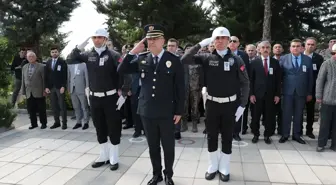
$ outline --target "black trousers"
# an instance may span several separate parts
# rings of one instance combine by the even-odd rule
[[[137,132],[141,132],[143,129],[143,125],[139,114],[137,114],[138,103],[139,99],[138,99],[140,91],[140,87],[139,87],[136,93],[137,94],[132,94],[131,99],[131,105],[132,111],[131,109],[132,114],[133,122],[135,125],[135,131]]]
[[[332,138],[331,148],[336,149],[336,130],[335,132],[336,124],[336,105],[331,105],[323,104],[321,105],[320,114],[320,127],[318,139],[318,145],[319,147],[323,147],[326,146],[328,139],[330,132],[331,134],[331,140]],[[331,131],[330,129],[335,129]]]
[[[123,110],[126,121],[126,124],[129,126],[133,126],[134,124],[133,116],[132,111],[132,106],[131,102],[132,96],[127,96],[126,100],[123,106]]]
[[[248,113],[250,104],[249,101],[246,105],[243,116],[238,120],[239,121],[235,123],[234,128],[234,133],[235,135],[239,135],[239,134],[242,130],[243,129],[243,131],[246,131],[248,128],[247,124],[248,120]],[[241,128],[242,126],[243,128]]]
[[[175,156],[175,139],[174,134],[175,126],[173,122],[173,117],[169,118],[154,119],[141,116],[141,118],[144,128],[147,140],[149,147],[149,152],[153,170],[153,175],[161,175],[162,168],[161,161],[161,153],[160,142],[161,142],[163,149],[165,166],[165,170],[163,172],[165,176],[169,177],[173,177],[173,167]]]
[[[232,137],[235,121],[235,113],[238,106],[237,101],[225,103],[218,103],[213,101],[207,100],[206,103],[206,119],[207,119],[206,123],[207,137],[208,147],[208,151],[211,152],[217,151],[218,147],[218,136],[220,132],[222,141],[222,152],[226,154],[232,154]]]
[[[276,121],[277,126],[275,128],[274,126],[273,135],[275,132],[276,129],[277,131],[277,133],[281,135],[282,129],[282,110],[281,103],[282,105],[281,99],[278,104],[275,105],[275,109]]]
[[[121,125],[122,125],[120,117],[120,111],[115,110],[117,109],[116,103],[119,97],[116,93],[114,95],[102,97],[98,97],[90,96],[90,99],[91,111],[93,123],[96,129],[97,137],[99,144],[106,143],[108,140],[107,136],[108,137],[109,137],[111,142],[113,145],[117,145],[120,143],[121,131]]]
[[[67,111],[65,99],[65,91],[62,95],[60,92],[60,89],[52,88],[51,91],[51,104],[54,116],[55,123],[60,123],[60,114],[62,118],[62,123],[67,123]]]
[[[255,136],[260,136],[260,120],[262,114],[263,116],[263,121],[265,129],[264,132],[264,136],[266,137],[270,137],[273,133],[275,126],[275,114],[276,106],[274,102],[274,97],[265,95],[263,98],[256,98],[256,101],[254,105],[253,104],[252,119],[251,128],[254,135]]]
[[[315,112],[315,106],[316,98],[313,98],[311,101],[306,103],[306,115],[307,113],[306,122],[307,122],[306,129],[306,134],[309,134],[313,132],[313,127]]]
[[[37,115],[36,115],[38,112],[40,123],[43,125],[47,125],[46,106],[46,102],[45,97],[37,98],[33,97],[33,95],[31,95],[27,100],[27,111],[28,111],[32,127],[33,126],[37,126]]]

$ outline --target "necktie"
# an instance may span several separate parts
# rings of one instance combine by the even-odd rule
[[[156,67],[158,63],[158,56],[155,56],[154,59],[154,66]]]
[[[28,77],[30,78],[32,76],[33,72],[33,68],[32,64],[29,64],[28,73]]]
[[[295,66],[297,70],[299,68],[298,57],[295,57]]]
[[[55,59],[52,59],[52,70],[54,70],[55,64]]]
[[[264,61],[264,70],[267,77],[268,74],[268,69],[267,58],[265,58]]]

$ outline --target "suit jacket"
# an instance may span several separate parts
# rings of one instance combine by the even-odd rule
[[[22,95],[24,95],[28,98],[30,98],[32,96],[36,98],[39,98],[44,97],[45,84],[45,80],[44,65],[40,63],[36,63],[35,66],[35,68],[31,77],[29,79],[28,74],[29,64],[25,64],[22,69],[22,88],[21,86]]]
[[[85,63],[76,63],[72,64],[68,64],[68,84],[67,86],[70,93],[83,94],[85,94],[85,88],[90,86],[89,85],[88,74],[87,68]],[[77,64],[77,69],[75,72],[76,66]]]
[[[303,54],[301,54],[301,64],[299,68],[299,69],[294,68],[292,61],[292,54],[290,53],[285,55],[280,58],[280,65],[282,69],[283,79],[283,83],[282,88],[284,96],[285,95],[295,95],[295,93],[299,96],[305,96],[312,95],[313,87],[313,69],[312,62],[311,58]],[[306,70],[304,73],[303,66],[305,66]]]
[[[138,89],[140,86],[140,81],[139,83],[140,77],[140,73],[135,73],[130,75],[132,75],[132,77],[131,90],[132,94],[136,94]]]
[[[316,83],[317,77],[322,64],[324,62],[324,58],[320,55],[314,52],[312,56],[313,73],[313,89],[312,93],[313,97],[315,97]]]
[[[279,62],[275,59],[270,57],[268,75],[266,76],[264,69],[263,63],[262,59],[258,57],[255,60],[251,61],[250,70],[250,95],[254,95],[258,98],[263,98],[267,92],[267,96],[272,96],[270,97],[279,96],[280,98],[281,92],[281,70]]]
[[[68,75],[67,65],[65,61],[63,59],[59,58],[58,58],[55,65],[54,69],[52,69],[52,59],[49,59],[46,64],[45,75],[45,87],[50,89],[53,88],[59,89],[62,87],[66,88],[67,84],[67,73]]]
[[[173,115],[182,115],[184,108],[185,91],[184,76],[184,69],[178,57],[170,52],[164,51],[164,52],[157,66],[155,67],[151,53],[146,53],[139,55],[137,59],[133,61],[134,55],[127,55],[119,66],[118,71],[122,75],[128,73],[140,73],[141,82],[142,84],[140,94],[139,93],[138,113],[142,116],[155,119],[159,118],[172,119]]]

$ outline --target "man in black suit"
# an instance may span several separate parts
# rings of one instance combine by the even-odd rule
[[[248,127],[247,125],[248,119],[249,101],[246,105],[244,112],[244,114],[237,122],[234,127],[233,139],[234,139],[237,141],[241,141],[239,134],[242,130],[242,134],[245,135],[247,131]],[[249,72],[250,65],[249,56],[244,51],[240,50],[238,50],[238,48],[240,44],[238,37],[234,36],[231,36],[230,39],[229,47],[232,52],[233,53],[239,56],[244,61],[247,72]]]
[[[67,111],[65,99],[65,93],[67,81],[67,72],[68,72],[66,63],[63,59],[59,58],[59,50],[57,46],[50,47],[51,58],[52,58],[48,60],[45,69],[45,92],[51,96],[51,104],[54,116],[55,123],[49,128],[53,129],[57,128],[61,126],[60,121],[60,114],[62,118],[62,128],[63,130],[67,129]]]
[[[267,41],[262,41],[258,46],[262,57],[258,58],[251,62],[250,69],[250,101],[254,106],[252,113],[252,121],[251,125],[254,136],[252,140],[253,143],[257,143],[259,139],[260,133],[260,118],[262,114],[264,117],[264,127],[265,125],[264,138],[266,144],[271,144],[271,140],[270,137],[272,136],[275,125],[275,105],[279,103],[280,99],[281,87],[281,71],[280,66],[278,61],[270,56],[271,48],[271,44]]]
[[[153,169],[153,177],[148,183],[148,185],[154,185],[163,180],[162,176],[162,172],[160,148],[160,141],[161,141],[164,153],[165,168],[164,172],[166,185],[175,185],[172,179],[173,173],[173,166],[175,155],[175,140],[174,136],[175,124],[179,123],[184,107],[185,88],[184,83],[184,70],[179,58],[175,55],[162,49],[165,42],[164,35],[164,29],[161,25],[150,24],[145,26],[146,38],[141,41],[127,54],[118,68],[118,72],[122,75],[129,73],[140,73],[142,87],[139,95],[138,110],[142,120],[149,147],[149,152]],[[144,50],[143,43],[147,40],[149,52],[138,54]],[[134,55],[139,54],[137,59],[134,60]]]
[[[312,58],[313,72],[313,85],[312,96],[312,100],[308,102],[306,102],[306,111],[307,115],[306,120],[307,123],[306,128],[306,135],[310,138],[315,139],[315,135],[313,133],[313,127],[315,111],[315,104],[316,100],[315,95],[316,81],[318,74],[320,68],[324,60],[324,58],[320,55],[314,52],[316,48],[317,42],[315,38],[311,37],[310,37],[305,40],[305,49],[304,54]],[[303,129],[303,124],[302,127]]]

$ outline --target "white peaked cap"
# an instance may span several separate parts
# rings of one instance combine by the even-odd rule
[[[223,36],[230,37],[230,33],[228,29],[224,27],[217,27],[217,28],[213,30],[212,34],[212,38],[217,38],[215,37]]]
[[[108,38],[109,38],[109,36],[108,32],[104,29],[100,28],[102,29],[97,29],[92,36],[102,36]]]

